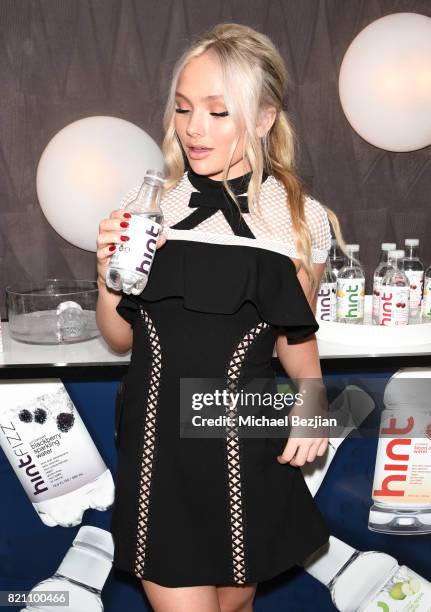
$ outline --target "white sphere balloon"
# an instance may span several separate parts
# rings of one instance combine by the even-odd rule
[[[64,128],[53,137],[44,150],[37,168],[37,193],[41,207],[49,223],[62,237],[74,245],[89,251],[97,251],[96,242],[100,220],[108,217],[113,210],[119,208],[123,195],[142,182],[147,169],[164,171],[164,161],[162,152],[154,140],[141,128],[123,119],[106,116],[93,116],[73,122]]]
[[[415,13],[398,13],[385,16],[373,22],[360,32],[350,45],[343,59],[339,77],[339,94],[343,110],[349,122],[355,131],[368,142],[380,148],[390,151],[411,151],[431,145],[431,18]]]

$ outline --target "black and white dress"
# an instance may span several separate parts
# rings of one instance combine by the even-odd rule
[[[260,198],[263,220],[248,213],[246,192],[251,173],[229,181],[245,213],[242,221],[221,183],[187,169],[178,184],[161,199],[167,243],[157,251],[146,288],[139,296],[123,295],[116,311],[133,326],[133,345],[130,365],[117,394],[116,421],[118,464],[112,531],[115,544],[114,567],[167,587],[206,585],[239,585],[267,580],[298,564],[329,539],[329,529],[307,487],[300,468],[278,462],[276,457],[283,451],[287,438],[246,438],[230,435],[223,438],[186,438],[180,436],[180,379],[185,378],[222,378],[230,392],[241,388],[242,381],[255,377],[276,379],[271,363],[277,333],[286,334],[289,340],[306,338],[319,328],[298,280],[292,257],[296,257],[290,216],[284,186],[272,175],[263,174]],[[307,196],[304,210],[313,239],[312,252],[313,262],[325,262],[330,246],[330,227],[325,210],[319,202]]]

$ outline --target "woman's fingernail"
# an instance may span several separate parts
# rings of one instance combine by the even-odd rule
[[[120,224],[121,227],[126,228],[129,226],[129,223],[124,221],[123,220]]]
[[[122,215],[127,218],[131,218],[131,214],[127,212]]]
[[[122,241],[127,241],[129,240],[129,236],[123,235],[120,236],[120,237]]]
[[[114,251],[116,249],[116,245],[112,245],[109,247],[109,251]]]

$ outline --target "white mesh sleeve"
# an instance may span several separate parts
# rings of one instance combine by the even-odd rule
[[[328,216],[323,206],[316,200],[306,195],[304,207],[305,217],[311,233],[312,241],[312,261],[315,263],[325,263],[331,246],[331,231]]]

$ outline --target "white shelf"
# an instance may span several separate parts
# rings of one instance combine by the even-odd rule
[[[3,350],[0,354],[0,368],[17,367],[51,366],[55,367],[128,365],[130,358],[130,352],[120,355],[112,351],[101,337],[78,343],[63,345],[39,345],[22,343],[11,338],[9,334],[9,326],[8,322],[2,322]],[[336,344],[318,340],[320,359],[355,358],[392,356],[400,356],[431,355],[431,343],[418,346],[402,345],[376,349],[364,346],[358,347]],[[276,357],[275,348],[273,357]]]
[[[29,344],[17,341],[10,337],[8,322],[1,322],[3,345],[3,352],[0,352],[0,369],[15,366],[53,366],[57,367],[74,366],[95,366],[128,364],[130,360],[130,352],[124,355],[120,355],[112,351],[101,336],[91,340],[70,344],[48,345]]]

